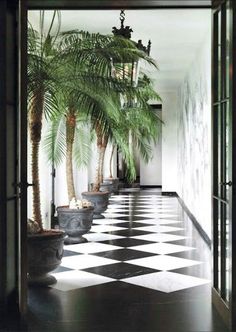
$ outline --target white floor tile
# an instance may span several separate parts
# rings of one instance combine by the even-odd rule
[[[179,218],[179,215],[177,214],[173,214],[157,213],[144,213],[140,214],[135,214],[135,216],[141,217],[152,218],[150,219],[159,218]]]
[[[124,205],[120,204],[109,204],[107,208],[110,209],[129,209],[129,206]]]
[[[121,227],[112,225],[95,225],[93,226],[92,226],[90,231],[93,232],[101,233],[104,232],[116,231],[126,229],[125,227]]]
[[[94,242],[110,240],[123,238],[124,236],[115,235],[111,234],[97,233],[89,233],[91,234],[86,234],[82,236],[85,237],[88,241],[92,241]]]
[[[143,258],[131,260],[127,260],[126,263],[143,266],[156,269],[158,270],[162,270],[166,271],[175,269],[190,266],[201,264],[201,262],[193,260],[186,259],[175,257],[164,255],[157,255],[159,256],[154,256]]]
[[[92,253],[96,253],[100,252],[113,250],[120,249],[121,247],[113,245],[108,244],[104,244],[95,242],[89,242],[87,243],[75,244],[66,246],[65,249],[68,250],[80,253],[88,254]]]
[[[78,255],[66,257],[63,257],[61,264],[61,266],[77,270],[79,270],[96,266],[108,265],[109,264],[117,263],[119,261],[106,258],[102,258],[102,257],[85,254],[83,255]]]
[[[136,246],[132,246],[132,250],[135,250],[147,252],[159,254],[163,255],[173,253],[181,252],[186,251],[193,250],[196,248],[191,247],[173,244],[165,243],[155,243],[153,244],[148,244]]]
[[[113,219],[106,218],[104,219],[95,219],[93,220],[93,224],[107,225],[112,224],[117,224],[125,222],[123,221],[125,220]]]
[[[177,212],[176,209],[163,209],[157,208],[159,209],[151,208],[148,208],[144,209],[135,209],[135,213],[169,213],[178,214],[178,210]]]
[[[183,230],[183,228],[170,226],[156,225],[154,226],[146,226],[134,228],[137,230],[141,230],[149,232],[155,232],[160,233],[169,232],[173,232]]]
[[[171,272],[158,272],[154,273],[123,279],[121,281],[132,284],[148,288],[167,293],[174,292],[176,291],[210,283],[210,280],[198,278],[190,276],[175,273]]]
[[[176,241],[179,240],[185,239],[188,237],[176,235],[171,234],[159,233],[153,233],[155,234],[151,234],[143,235],[133,236],[132,238],[149,241],[162,242]]]
[[[65,271],[67,272],[62,272],[54,274],[51,274],[56,277],[57,281],[58,282],[50,287],[57,289],[61,291],[68,291],[74,289],[82,288],[110,282],[114,281],[114,279],[90,273],[83,271]]]
[[[159,219],[159,222],[161,225],[170,224],[183,223],[183,220],[179,219],[175,218],[177,219],[169,219],[161,218],[163,219]]]

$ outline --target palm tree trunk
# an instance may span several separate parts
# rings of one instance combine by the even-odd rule
[[[114,178],[113,177],[112,162],[115,149],[115,144],[113,144],[112,147],[112,149],[110,157],[109,166],[110,174],[110,178]]]
[[[76,197],[74,185],[73,168],[73,146],[75,134],[76,117],[73,111],[67,115],[66,124],[66,171],[67,187],[68,197],[69,203],[72,199],[72,198]]]
[[[108,142],[108,137],[105,135],[104,134],[102,145],[101,152],[101,156],[100,171],[100,183],[104,182],[103,181],[104,164],[105,154]]]
[[[102,151],[102,135],[99,129],[99,125],[97,124],[96,130],[97,140],[97,163],[95,176],[95,180],[93,186],[93,191],[98,192],[100,188],[101,173],[101,169]]]
[[[41,139],[42,125],[43,108],[44,100],[44,93],[42,89],[39,89],[35,94],[33,98],[30,106],[29,119],[29,125],[31,144],[31,169],[33,188],[32,187],[33,193],[33,218],[34,222],[38,224],[39,228],[39,232],[43,230],[41,210],[40,188],[39,171],[39,148]]]

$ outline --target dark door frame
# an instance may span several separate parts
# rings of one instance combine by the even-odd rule
[[[230,329],[235,331],[236,327],[236,252],[236,230],[235,221],[236,193],[235,189],[236,179],[236,132],[235,134],[236,122],[235,110],[236,104],[236,55],[236,4],[234,0],[213,0],[212,17],[213,34],[212,39],[213,43],[212,66],[212,99],[213,103],[212,108],[213,132],[213,172],[212,177],[213,181],[213,283],[212,296],[213,302],[224,320]],[[226,116],[230,118],[227,126],[226,124]],[[229,66],[225,65],[228,60]],[[226,52],[228,48],[228,56]]]
[[[26,9],[104,9],[120,9],[122,8],[137,9],[202,9],[211,8],[211,0],[204,1],[200,0],[189,0],[187,5],[186,0],[182,0],[178,1],[174,0],[123,0],[119,1],[99,0],[47,0],[43,2],[40,0],[29,0],[25,6],[26,0],[15,0],[17,5],[20,5],[20,12],[25,14],[19,16],[20,18],[18,24],[20,37],[18,41],[19,59],[19,66],[20,72],[18,84],[19,98],[20,103],[17,108],[20,114],[19,122],[18,126],[21,130],[25,129],[27,120],[26,109],[26,91],[19,88],[26,85],[26,32],[27,27],[26,20]],[[26,264],[27,251],[26,240],[26,232],[27,210],[26,200],[27,196],[27,166],[26,159],[23,160],[19,159],[20,168],[18,168],[18,176],[23,180],[23,185],[20,190],[22,197],[20,204],[18,227],[17,231],[19,243],[18,252],[18,269],[15,276],[18,281],[18,286],[15,287],[18,294],[17,298],[19,301],[18,306],[21,312],[25,314],[27,305]],[[236,152],[233,151],[232,159],[233,169],[233,183],[236,183]],[[24,135],[20,136],[21,154],[27,152],[26,139]],[[232,269],[233,282],[236,286],[236,259],[234,254],[232,260],[233,262]],[[233,68],[236,68],[236,38],[235,34],[233,40],[234,51],[233,58]],[[234,93],[232,102],[234,110],[236,108],[236,77],[234,77]],[[236,226],[233,225],[232,234],[232,240],[236,245]],[[6,254],[3,250],[0,254],[0,262],[6,258]],[[5,181],[3,171],[0,171],[0,177],[4,186]],[[236,115],[233,118],[233,128],[236,128]],[[4,154],[4,146],[0,145],[0,152]],[[232,141],[236,147],[236,134]],[[235,188],[233,191],[234,201],[236,201]],[[6,199],[6,195],[1,188],[0,191]],[[0,295],[3,289],[3,285],[0,285]],[[234,26],[236,26],[236,19],[234,16]],[[236,296],[234,288],[233,295],[233,299]],[[7,59],[3,59],[2,68],[4,68],[4,61]],[[234,220],[235,211],[233,211],[232,217]],[[236,312],[235,304],[232,311]],[[234,319],[234,327],[235,325],[236,316]],[[8,281],[6,276],[5,282]],[[235,7],[235,3],[232,5]],[[3,212],[5,211],[3,206]]]

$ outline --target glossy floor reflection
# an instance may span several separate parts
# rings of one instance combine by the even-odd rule
[[[59,282],[52,287],[46,288],[30,288],[29,293],[29,331],[41,331],[116,332],[182,331],[216,331],[223,332],[227,330],[211,305],[211,255],[210,250],[181,207],[176,197],[163,197],[159,191],[141,191],[122,194],[110,197],[110,203],[103,220],[94,220],[90,233],[85,236],[89,242],[82,244],[66,246],[61,266],[53,273]]]

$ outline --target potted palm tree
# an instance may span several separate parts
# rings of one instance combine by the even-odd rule
[[[151,151],[150,142],[156,140],[158,136],[159,128],[161,121],[156,114],[152,112],[148,103],[148,99],[157,100],[161,100],[160,96],[155,91],[152,86],[151,81],[145,74],[142,79],[139,80],[139,84],[134,90],[134,95],[129,95],[129,98],[133,98],[136,100],[136,104],[130,103],[124,104],[122,107],[120,103],[118,115],[115,118],[113,114],[108,115],[101,121],[95,118],[95,129],[97,140],[97,163],[95,179],[93,185],[93,190],[82,194],[82,196],[87,198],[92,201],[97,206],[97,210],[95,218],[105,218],[102,214],[106,209],[108,203],[109,193],[113,190],[108,187],[113,185],[112,184],[103,182],[104,157],[108,142],[111,141],[117,145],[124,158],[127,168],[127,172],[126,176],[129,181],[133,181],[136,177],[135,164],[134,160],[133,147],[137,147],[139,152],[144,161],[147,162],[151,159]],[[131,148],[129,140],[131,136],[133,145]],[[127,87],[128,91],[130,94],[130,90]],[[125,92],[123,89],[123,95]]]
[[[125,48],[135,55],[132,56],[137,57],[137,49],[130,43],[110,36],[103,36],[99,34],[91,34],[81,31],[69,31],[60,35],[59,49],[63,50],[62,55],[64,59],[64,63],[60,73],[64,79],[57,87],[57,91],[56,98],[59,103],[59,111],[56,116],[51,118],[51,127],[45,143],[48,153],[50,159],[61,162],[64,156],[66,160],[66,174],[68,198],[69,204],[61,207],[57,208],[59,226],[69,235],[65,241],[66,244],[78,243],[86,241],[81,235],[91,228],[92,218],[92,206],[88,206],[88,201],[83,207],[83,199],[81,202],[81,209],[71,209],[71,201],[77,201],[73,173],[73,160],[79,160],[78,167],[85,162],[83,155],[84,149],[78,134],[83,130],[78,124],[83,120],[88,121],[88,117],[95,126],[95,132],[98,133],[98,125],[103,123],[111,113],[114,118],[119,110],[118,105],[119,95],[117,87],[123,90],[126,86],[115,79],[111,78],[111,62],[110,57],[114,54],[119,55],[119,46],[121,49],[121,55]],[[98,216],[98,203],[92,199],[91,200],[95,206],[94,217]],[[107,197],[107,193],[100,193],[99,198]],[[77,158],[76,150],[81,158]],[[130,51],[130,44],[133,48]],[[116,39],[116,44],[112,40]]]
[[[139,97],[135,104],[130,104],[122,108],[122,115],[118,124],[108,132],[106,138],[104,138],[104,143],[110,141],[112,145],[112,149],[110,157],[110,178],[104,180],[101,186],[105,187],[108,183],[111,187],[111,191],[118,191],[118,179],[114,179],[112,175],[112,156],[116,147],[122,152],[122,146],[117,145],[115,138],[116,138],[114,131],[118,132],[126,138],[128,144],[129,144],[128,140],[132,138],[132,149],[129,150],[132,155],[135,148],[139,152],[142,159],[147,163],[152,157],[150,143],[154,142],[158,139],[159,127],[162,122],[158,116],[152,110],[147,100],[153,100],[160,101],[161,99],[157,92],[153,88],[151,80],[145,74],[139,81],[137,89],[139,90]],[[130,170],[130,165],[127,165],[127,170],[131,176],[127,176],[131,182],[134,176]],[[106,150],[107,144],[106,144],[104,149]],[[104,163],[104,157],[101,162]],[[100,167],[103,171],[103,166]]]
[[[41,139],[43,116],[49,117],[57,111],[57,105],[54,98],[55,94],[58,68],[60,67],[60,57],[55,48],[56,38],[51,38],[50,33],[52,28],[55,24],[57,13],[54,12],[51,25],[46,33],[43,32],[43,26],[41,26],[40,33],[36,32],[30,25],[28,29],[28,117],[29,131],[31,146],[31,170],[33,186],[33,201],[32,206],[33,214],[32,219],[28,219],[28,278],[29,284],[38,285],[48,285],[56,282],[56,278],[48,274],[60,264],[63,253],[63,245],[65,234],[63,231],[49,230],[44,229],[41,211],[39,168],[39,151]],[[44,13],[42,12],[40,21],[43,22],[43,17]]]
[[[63,50],[63,55],[66,60],[62,70],[63,72],[63,83],[58,87],[59,92],[62,96],[59,100],[64,100],[61,104],[60,111],[53,120],[59,123],[65,121],[65,131],[63,137],[57,131],[53,139],[48,139],[56,146],[63,146],[58,137],[65,141],[66,172],[68,196],[69,202],[76,197],[73,175],[73,152],[75,140],[75,133],[78,121],[82,116],[87,116],[96,132],[99,160],[103,155],[104,146],[100,146],[100,131],[104,128],[103,124],[109,119],[114,121],[114,119],[120,111],[120,92],[125,92],[129,87],[130,93],[134,90],[133,88],[111,76],[112,65],[111,61],[111,57],[115,57],[122,60],[123,57],[137,59],[137,57],[146,57],[146,55],[135,47],[133,43],[122,38],[110,36],[103,36],[99,34],[91,34],[81,31],[71,31],[61,34],[61,39],[60,46]],[[97,173],[94,190],[88,199],[94,203],[94,218],[99,217],[100,213],[97,200],[93,199],[98,196],[100,201],[105,199],[107,203],[107,193],[100,193],[98,188],[101,181],[100,177],[101,171],[97,169]],[[58,208],[59,223],[60,223],[61,207]],[[59,149],[49,149],[49,151],[58,151]],[[85,192],[83,196],[88,198]],[[70,221],[66,224],[70,227]],[[62,229],[67,229],[63,225]],[[53,127],[57,128],[57,124]],[[66,241],[70,241],[69,237]]]

